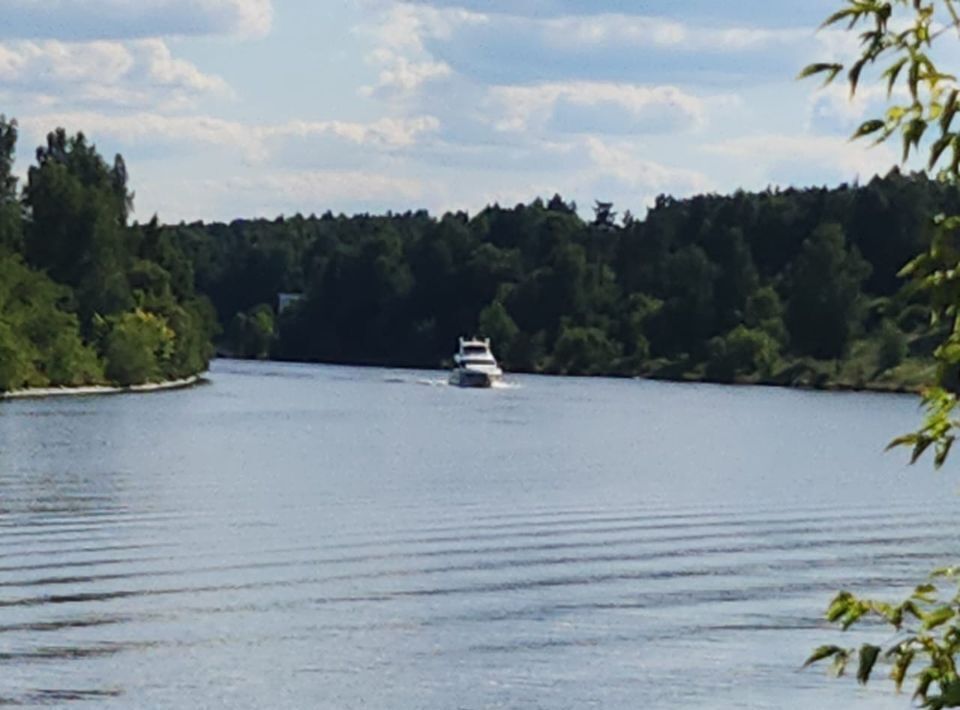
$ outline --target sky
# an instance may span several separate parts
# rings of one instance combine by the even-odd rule
[[[849,53],[851,38],[839,31],[815,31],[840,0],[283,0],[0,0],[0,112],[18,120],[21,133],[17,169],[22,175],[47,132],[59,126],[86,134],[108,159],[121,152],[130,171],[137,220],[146,221],[155,213],[164,222],[355,212],[476,210],[495,202],[508,206],[559,193],[586,211],[598,198],[641,216],[657,196],[865,181],[897,162],[892,150],[845,140],[880,99],[870,93],[851,103],[844,87],[817,92],[815,82],[794,79],[803,65]]]

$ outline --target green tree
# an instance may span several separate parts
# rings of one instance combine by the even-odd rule
[[[17,189],[17,179],[13,172],[18,130],[16,120],[8,120],[0,113],[0,249],[17,251],[21,248],[22,234],[22,226],[21,211]]]
[[[822,359],[837,358],[844,354],[850,342],[852,333],[858,325],[861,285],[869,273],[869,266],[856,251],[847,251],[843,229],[837,224],[819,225],[804,243],[791,277],[792,291],[787,310],[787,325],[792,343],[799,353]]]
[[[272,308],[266,304],[261,304],[243,313],[238,313],[234,318],[227,331],[227,342],[232,355],[236,357],[256,359],[266,359],[270,354],[275,335],[275,316]]]
[[[788,340],[788,335],[783,321],[784,309],[777,291],[771,286],[764,286],[753,293],[746,303],[744,322],[748,327],[762,330],[783,346]]]
[[[124,313],[99,322],[99,327],[107,332],[103,335],[103,350],[106,363],[106,375],[111,381],[125,386],[157,381],[163,377],[163,365],[173,355],[175,335],[163,318],[148,312],[138,310],[134,312]]]
[[[613,362],[622,354],[619,344],[611,341],[603,331],[596,328],[570,327],[562,330],[554,350],[551,369],[556,372],[567,374],[591,374],[596,372],[611,371]]]
[[[0,255],[0,368],[0,391],[35,386],[86,384],[103,380],[103,371],[94,351],[82,342],[76,317],[61,307],[69,290],[54,283],[44,275],[28,269],[17,256]]]
[[[880,371],[885,371],[897,367],[906,359],[908,351],[908,345],[906,337],[895,324],[888,320],[883,320],[878,337],[877,366]]]
[[[47,145],[37,150],[38,164],[30,168],[23,199],[30,216],[26,237],[26,257],[32,266],[44,270],[55,280],[74,289],[83,325],[89,325],[94,314],[108,315],[131,309],[134,304],[126,274],[132,256],[126,222],[132,198],[126,187],[127,173],[122,158],[117,155],[113,166],[108,166],[82,133],[69,137],[62,128],[47,136]]]
[[[194,270],[186,252],[155,219],[143,227],[126,225],[132,205],[126,166],[120,155],[109,165],[81,133],[71,136],[61,128],[49,134],[20,194],[12,171],[17,137],[17,122],[0,117],[0,336],[3,361],[0,390],[30,386],[92,384],[111,379],[125,384],[194,374],[205,369],[212,352],[211,338],[217,324],[206,299],[194,292]]]
[[[663,302],[657,299],[642,293],[632,293],[625,299],[621,315],[620,336],[620,341],[625,347],[625,354],[634,360],[637,365],[642,364],[650,355],[650,346],[647,334],[647,329],[651,320],[659,313],[663,306]]]
[[[741,324],[722,337],[713,338],[709,343],[710,353],[706,371],[709,378],[724,382],[734,381],[738,376],[758,374],[762,377],[769,377],[778,360],[779,346],[776,340],[763,330],[751,329]]]
[[[716,265],[712,262],[702,247],[691,244],[675,252],[668,257],[665,264],[667,281],[666,298],[649,330],[652,349],[659,354],[674,355],[702,350],[706,341],[715,330],[716,304],[714,297],[714,287],[718,272]]]
[[[0,391],[8,391],[18,389],[30,385],[41,384],[36,377],[36,372],[30,357],[31,351],[27,348],[22,340],[8,323],[0,321]]]
[[[505,365],[510,365],[509,356],[515,339],[520,331],[501,301],[494,301],[480,313],[478,325],[480,335],[491,339],[493,345],[499,352],[508,354]]]

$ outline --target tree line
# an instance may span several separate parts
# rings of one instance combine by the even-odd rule
[[[435,217],[423,211],[381,215],[322,215],[169,226],[160,230],[192,263],[198,291],[208,296],[216,309],[224,351],[239,357],[426,367],[435,367],[448,360],[460,334],[491,336],[497,354],[509,370],[566,374],[603,374],[814,385],[911,387],[928,375],[933,341],[926,302],[897,273],[931,241],[931,213],[957,211],[958,193],[922,174],[906,175],[896,171],[863,185],[698,196],[688,199],[659,198],[643,220],[617,215],[611,204],[597,203],[594,219],[585,219],[560,196],[512,207],[490,206],[471,216],[460,211]],[[278,314],[277,297],[282,292],[303,293],[303,300]]]
[[[560,196],[511,207],[492,205],[478,212],[333,215],[170,225],[129,223],[133,197],[122,156],[108,164],[81,133],[51,132],[21,188],[12,172],[18,126],[0,117],[0,389],[107,382],[129,384],[191,375],[206,368],[215,337],[222,352],[239,357],[436,368],[449,360],[459,335],[487,335],[508,371],[616,375],[786,384],[909,387],[929,379],[933,346],[943,334],[930,325],[926,300],[897,273],[931,242],[931,214],[958,212],[957,190],[920,174],[891,173],[862,185],[697,196],[686,200],[660,196],[643,220],[599,202],[589,220]],[[302,293],[300,301],[278,313],[280,293]]]
[[[0,391],[34,387],[104,384],[128,385],[184,377],[204,370],[212,353],[211,339],[217,327],[215,313],[207,298],[195,292],[193,266],[172,237],[155,220],[146,225],[128,224],[133,201],[122,156],[108,164],[82,134],[69,135],[61,128],[49,134],[21,188],[13,170],[18,134],[16,122],[0,115]]]

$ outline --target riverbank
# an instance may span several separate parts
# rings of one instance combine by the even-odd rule
[[[117,386],[99,385],[72,387],[31,388],[0,393],[0,400],[12,399],[45,398],[52,397],[109,395],[131,393],[142,393],[175,390],[192,387],[205,381],[205,373],[185,378],[161,382],[127,386]]]
[[[867,367],[862,361],[852,360],[838,362],[805,360],[782,364],[775,372],[765,375],[757,373],[735,374],[730,377],[711,376],[704,365],[681,361],[647,363],[635,369],[621,369],[559,372],[546,368],[540,369],[508,368],[505,375],[526,374],[553,377],[573,377],[652,380],[682,383],[700,383],[736,386],[756,386],[818,391],[868,392],[891,394],[919,394],[938,378],[936,364],[930,359],[910,358],[896,367],[878,372]],[[276,362],[380,368],[394,368],[429,371],[449,369],[450,363],[445,361],[439,365],[403,362],[357,361],[322,361],[275,359]],[[247,358],[221,358],[228,360],[255,362]]]
[[[783,363],[773,372],[765,374],[755,373],[736,373],[726,377],[714,375],[705,365],[681,361],[648,368],[637,376],[647,379],[681,382],[703,382],[721,384],[766,386],[819,391],[847,391],[910,394],[918,394],[937,380],[937,365],[932,359],[910,358],[895,367],[883,370],[873,367],[864,358],[852,358],[844,361],[817,361],[809,359]]]

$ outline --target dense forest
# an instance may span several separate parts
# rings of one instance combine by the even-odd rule
[[[216,328],[215,314],[207,299],[195,293],[192,267],[169,234],[154,221],[144,226],[127,224],[132,202],[125,165],[119,155],[110,166],[81,133],[71,137],[61,129],[49,134],[46,145],[39,148],[22,190],[12,172],[17,140],[17,124],[0,116],[0,391],[34,387],[103,384],[127,385],[185,377],[204,370],[212,353],[211,338]]]
[[[490,206],[472,216],[459,212],[436,217],[422,211],[381,215],[333,215],[172,225],[128,223],[133,198],[121,156],[108,165],[81,133],[51,132],[21,188],[13,174],[17,123],[0,119],[0,391],[35,386],[98,383],[128,384],[182,377],[205,369],[216,337],[221,352],[238,357],[431,367],[449,360],[459,335],[488,335],[507,370],[567,374],[597,374],[830,386],[910,388],[930,378],[932,345],[940,335],[932,330],[924,296],[897,275],[902,266],[930,243],[932,213],[960,213],[960,194],[922,174],[893,173],[863,185],[698,196],[681,200],[661,196],[642,221],[599,202],[588,220],[560,196],[510,208]],[[281,292],[303,296],[281,312],[278,299]]]
[[[929,244],[932,213],[960,211],[960,195],[923,175],[893,173],[862,186],[697,196],[683,201],[661,196],[643,220],[615,213],[611,205],[598,203],[590,221],[559,196],[509,208],[491,206],[472,216],[459,212],[436,218],[423,211],[402,214],[304,217],[171,226],[161,230],[193,263],[197,289],[212,300],[222,327],[221,348],[238,357],[434,367],[449,359],[460,334],[488,335],[507,370],[569,374],[606,374],[827,386],[910,388],[929,377],[933,334],[925,301],[897,274],[904,264]],[[303,300],[277,314],[279,292],[303,293]]]

